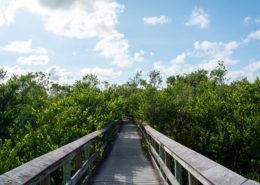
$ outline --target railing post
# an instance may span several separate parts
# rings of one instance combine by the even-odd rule
[[[40,183],[40,185],[50,185],[50,175],[47,175]]]
[[[93,145],[93,153],[96,153],[96,142],[94,142]]]
[[[69,158],[63,165],[63,179],[65,185],[70,179],[71,177],[71,159]]]
[[[86,145],[84,145],[83,149],[84,147],[84,152],[85,160],[87,161],[89,158],[90,157],[89,146],[87,143]],[[90,167],[86,168],[88,169],[87,173],[89,173]]]
[[[162,160],[164,161],[165,159],[164,160],[165,154],[164,155],[165,152],[162,146],[160,144],[159,146],[159,154]]]
[[[165,160],[165,163],[169,170],[171,170],[171,157],[165,150],[165,158],[164,156]]]
[[[147,142],[151,144],[151,137],[152,136],[148,135]]]
[[[171,170],[171,158],[169,154],[164,150],[164,162],[169,170]],[[168,179],[166,175],[166,181],[167,183],[167,179]]]
[[[162,160],[163,160],[162,157],[162,149],[159,143],[159,155]],[[162,166],[160,164],[159,168],[160,166],[160,170],[163,176],[164,176],[163,173]]]
[[[96,140],[93,144],[93,153],[94,153],[98,152],[96,150],[97,146],[95,145],[97,145],[97,141]],[[89,169],[92,169],[94,167],[93,162],[91,166],[90,164],[91,168]],[[97,154],[99,158],[99,153],[97,153]],[[91,155],[92,155],[92,154],[91,153]]]
[[[152,140],[152,145],[155,150],[156,150],[156,142],[153,138]]]
[[[85,161],[86,160],[90,159],[89,158],[89,148],[87,143],[86,146],[85,144],[83,148],[84,148]]]
[[[175,160],[174,159],[175,171],[175,178],[176,178],[180,185],[182,185],[182,166]]]
[[[199,183],[199,181],[190,173],[188,173],[188,179],[189,185],[198,185]]]
[[[78,152],[75,157],[75,163],[76,171],[80,169],[82,164],[82,150],[78,151]]]

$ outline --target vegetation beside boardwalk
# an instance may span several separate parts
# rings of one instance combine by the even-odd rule
[[[50,82],[47,76],[42,73],[32,73],[19,77],[13,76],[5,83],[0,84],[0,173],[7,171],[49,151],[53,150],[84,135],[102,127],[113,120],[121,117],[125,114],[130,114],[135,120],[145,120],[154,128],[188,147],[193,149],[246,177],[260,181],[260,81],[258,77],[252,84],[246,78],[229,84],[225,83],[226,70],[221,61],[218,67],[212,71],[199,70],[189,74],[168,77],[166,87],[161,87],[162,79],[158,71],[152,71],[147,80],[143,79],[141,72],[137,72],[135,76],[123,85],[112,85],[98,80],[96,76],[88,75],[71,85],[62,85]],[[4,71],[0,69],[0,81],[7,76]]]

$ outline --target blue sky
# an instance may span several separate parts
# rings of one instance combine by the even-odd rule
[[[180,74],[186,74],[198,69],[213,70],[216,66],[218,60],[223,60],[228,70],[228,77],[231,81],[246,77],[252,82],[260,73],[260,0],[251,0],[251,2],[230,0],[209,1],[151,0],[147,1],[133,0],[129,1],[123,0],[34,0],[0,0],[0,66],[7,70],[9,77],[13,74],[23,74],[33,71],[40,71],[49,73],[52,80],[66,83],[70,83],[89,73],[97,74],[100,79],[115,83],[123,83],[135,74],[136,70],[142,70],[145,75],[152,70],[160,70],[163,77]]]

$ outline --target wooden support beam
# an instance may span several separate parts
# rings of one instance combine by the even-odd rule
[[[165,164],[169,170],[170,172],[171,170],[171,157],[165,150],[164,152],[164,160]],[[166,175],[166,183],[168,179]]]
[[[78,152],[75,157],[75,163],[76,171],[80,169],[82,164],[82,150],[78,151]]]
[[[50,185],[50,175],[47,175],[40,183],[40,185]]]
[[[164,161],[164,154],[165,156],[163,148],[159,145],[159,154],[162,160]]]
[[[177,160],[174,160],[175,170],[175,177],[179,183],[181,185],[182,185],[182,167],[178,162]]]
[[[69,158],[63,165],[63,181],[65,185],[70,179],[71,177],[71,159]]]
[[[165,163],[169,170],[171,170],[171,156],[165,151],[164,155],[165,154],[164,160],[165,158]]]
[[[87,144],[85,145],[84,145],[83,149],[84,147],[84,151],[85,161],[88,161],[90,156],[89,145]],[[90,164],[87,169],[87,172],[88,174],[91,168],[90,167]]]
[[[199,185],[199,181],[190,173],[188,171],[188,181],[189,185]]]
[[[88,160],[90,155],[89,152],[89,145],[88,144],[84,145],[83,149],[84,147],[84,152],[85,160]]]

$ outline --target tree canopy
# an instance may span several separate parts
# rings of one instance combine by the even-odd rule
[[[260,82],[259,78],[250,83],[246,78],[229,84],[225,83],[227,71],[222,61],[215,70],[210,71],[200,70],[184,75],[168,76],[166,86],[162,88],[162,78],[159,71],[153,71],[144,79],[140,70],[123,85],[112,85],[107,82],[100,82],[96,75],[88,75],[70,85],[63,85],[52,82],[48,79],[48,75],[41,73],[31,73],[20,76],[13,76],[6,81],[6,72],[0,68],[0,106],[0,174],[61,146],[104,126],[114,120],[126,116],[131,116],[137,124],[145,120],[154,128],[190,148],[249,178],[260,180],[260,88]]]

